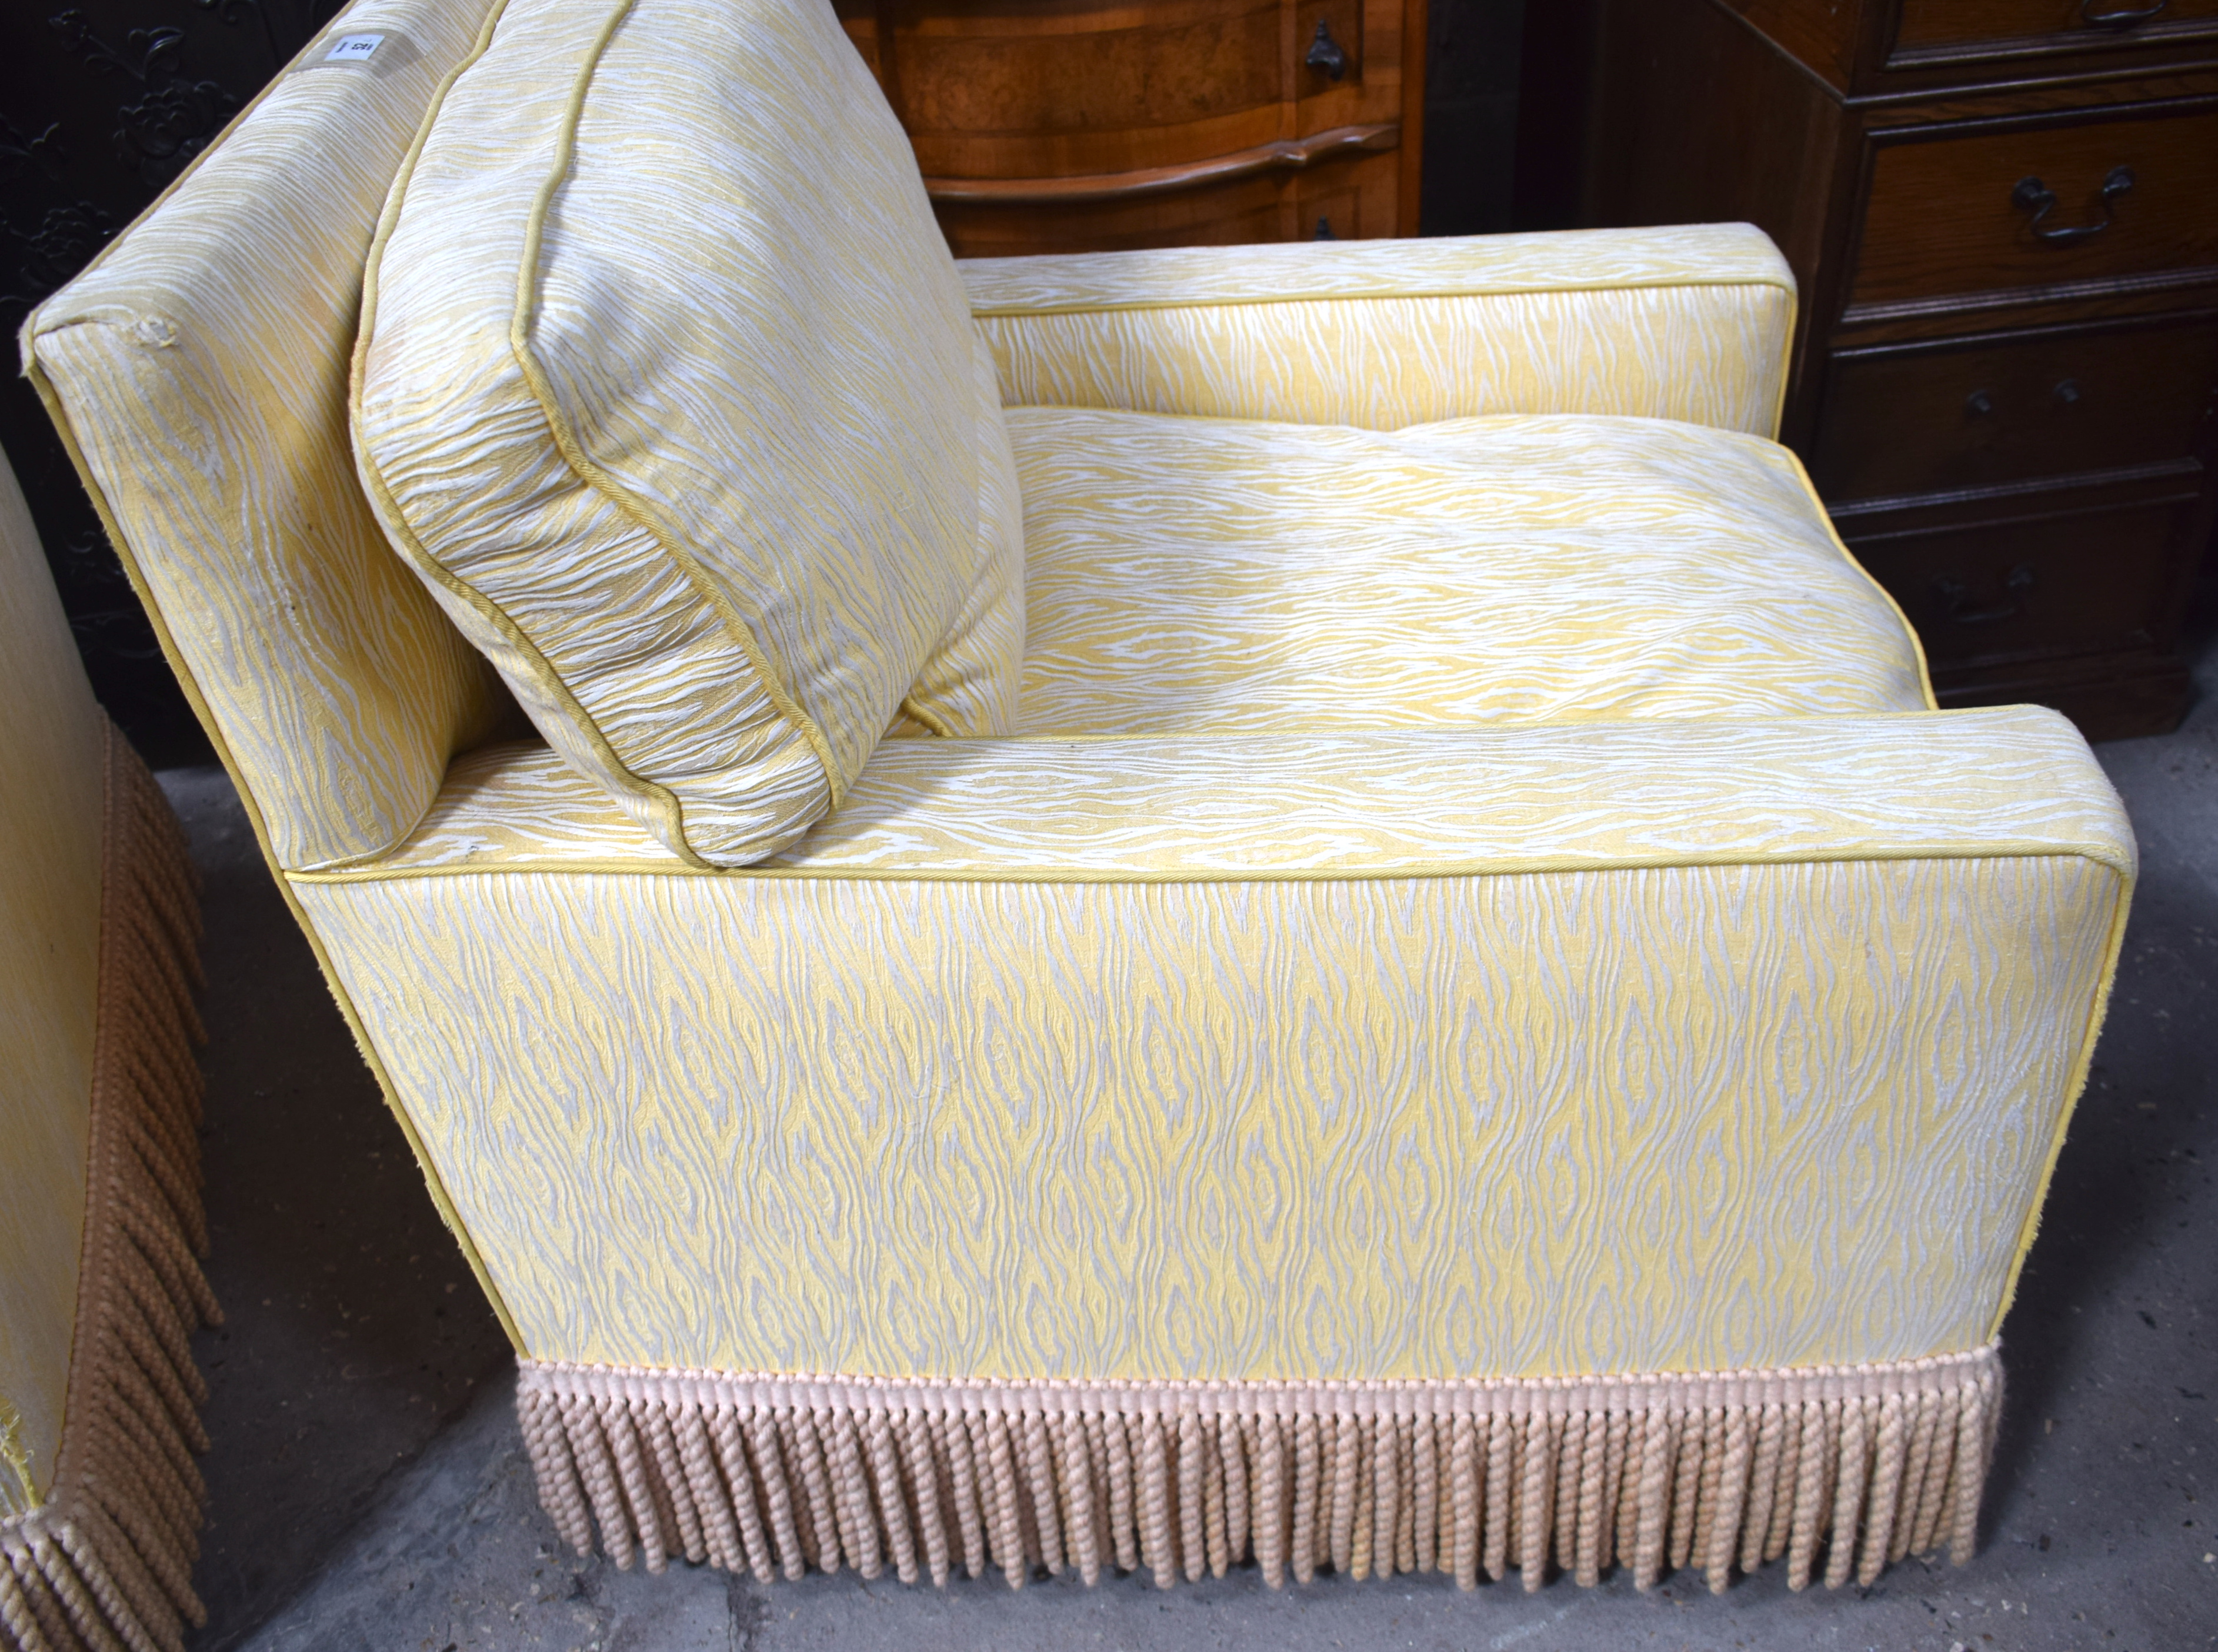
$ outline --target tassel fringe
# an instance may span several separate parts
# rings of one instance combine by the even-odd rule
[[[1739,1571],[1786,1558],[1790,1587],[1873,1581],[1887,1562],[1945,1546],[1958,1564],[1970,1557],[1999,1407],[2002,1368],[1992,1346],[1965,1354],[1895,1364],[1695,1376],[1422,1383],[947,1383],[899,1379],[751,1377],[522,1361],[517,1404],[543,1507],[581,1556],[599,1539],[620,1567],[660,1571],[673,1555],[769,1581],[851,1567],[870,1580],[889,1569],[905,1583],[998,1570],[1013,1588],[1040,1574],[1149,1571],[1163,1589],[1253,1560],[1273,1589],[1330,1570],[1354,1579],[1438,1570],[1467,1590],[1515,1568],[1529,1592],[1558,1569],[1591,1587],[1608,1567],[1627,1568],[1644,1591],[1670,1570],[1698,1566],[1717,1593]]]
[[[204,1037],[193,1002],[200,925],[194,872],[182,832],[163,795],[127,742],[108,730],[99,983],[84,1248],[65,1419],[53,1481],[40,1507],[0,1522],[0,1652],[183,1652],[183,1626],[206,1618],[189,1578],[196,1555],[204,1486],[191,1456],[208,1445],[196,1411],[207,1391],[190,1355],[190,1333],[221,1317],[197,1259],[208,1251],[196,1136],[202,1082],[192,1050]]]

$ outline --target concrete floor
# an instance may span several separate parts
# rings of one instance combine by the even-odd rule
[[[648,1577],[561,1551],[536,1500],[512,1417],[509,1355],[258,858],[236,799],[217,770],[164,773],[207,876],[208,1198],[216,1249],[210,1274],[229,1317],[198,1345],[211,1383],[208,1527],[196,1581],[210,1612],[193,1650],[671,1652],[703,1649],[1260,1648],[1933,1648],[1933,1652],[2218,1648],[2218,1506],[2200,1500],[2218,1445],[2218,1200],[2210,1169],[2218,1152],[2218,649],[2205,651],[2205,700],[2179,733],[2099,748],[2136,821],[2144,877],[2110,1021],[2004,1340],[2011,1388],[1977,1558],[1961,1570],[1909,1562],[1870,1589],[1790,1595],[1776,1567],[1714,1599],[1689,1575],[1643,1596],[1621,1576],[1585,1592],[1564,1581],[1529,1596],[1513,1581],[1464,1595],[1441,1579],[1267,1591],[1254,1570],[1161,1593],[1141,1575],[1103,1585],[959,1582],[943,1593],[845,1575],[765,1587],[701,1567]]]

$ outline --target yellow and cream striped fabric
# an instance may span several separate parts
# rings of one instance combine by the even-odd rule
[[[1026,513],[1028,621],[1021,729],[1040,734],[1209,733],[1590,718],[1802,715],[1927,707],[1919,649],[1899,611],[1842,548],[1793,455],[1764,439],[1659,420],[1577,416],[1469,418],[1391,432],[1064,409],[1012,409],[1008,417]]]
[[[102,909],[104,720],[88,685],[24,501],[5,459],[0,458],[0,1519],[33,1507],[52,1483],[61,1432],[78,1292],[80,1244],[85,1209]]]
[[[1922,716],[1631,723],[1220,739],[889,742],[843,807],[771,865],[697,875],[528,747],[466,764],[414,845],[380,867],[294,879],[535,1358],[728,1370],[1026,1377],[1445,1377],[1790,1366],[1912,1358],[1977,1346],[1992,1333],[2085,1055],[2132,875],[2132,843],[2115,797],[2069,725],[2045,712],[2018,710]]]
[[[382,34],[394,44],[363,64],[322,65],[332,30],[307,48],[297,71],[278,77],[240,123],[139,224],[29,318],[23,351],[163,634],[170,658],[227,750],[281,865],[311,867],[381,852],[406,835],[437,791],[451,754],[482,741],[511,708],[493,674],[393,554],[359,489],[346,429],[345,398],[364,257],[394,170],[439,78],[469,50],[486,9],[480,0],[360,0],[340,31]]]
[[[716,1370],[1041,1380],[1463,1377],[1801,1368],[1960,1354],[1992,1338],[2089,1053],[2134,872],[2117,801],[2069,726],[2039,711],[1931,714],[1899,619],[1832,541],[1774,430],[1794,300],[1777,253],[1745,226],[1367,246],[1204,250],[951,267],[883,102],[815,0],[513,0],[496,30],[476,4],[366,0],[344,22],[408,49],[288,76],[154,215],[33,318],[26,350],[263,818],[270,844],[523,1351],[536,1359]],[[362,364],[363,443],[415,579],[351,480],[343,381],[370,218],[443,77],[461,74],[391,212]],[[497,656],[558,746],[487,746],[506,701],[441,606]]]
[[[2115,796],[2089,772],[2084,744],[2064,718],[2035,708],[1753,721],[1670,720],[1240,736],[966,740],[883,745],[839,809],[752,874],[877,878],[1417,876],[1749,860],[1789,861],[1862,855],[1882,839],[1891,853],[1946,856],[1974,821],[1981,854],[2020,853],[2060,847],[2133,869],[2115,847],[2123,826]],[[393,854],[363,867],[295,875],[301,884],[490,872],[600,871],[710,875],[665,849],[547,746],[512,742],[462,758],[416,833]],[[1923,777],[1943,773],[1947,795],[1925,799]]]
[[[1001,733],[1013,709],[1021,645],[1022,550],[994,376],[898,122],[826,4],[802,0],[508,0],[484,51],[445,94],[396,186],[369,276],[355,413],[364,480],[389,533],[461,628],[490,654],[542,733],[673,849],[716,864],[747,863],[793,838],[845,791],[899,709],[939,733]]]
[[[1668,418],[1769,436],[1777,430],[1796,296],[1790,271],[1771,241],[1749,225],[1715,225],[1452,238],[1183,249],[965,261],[960,268],[981,329],[994,347],[1007,404],[1098,407],[1388,430],[1468,416],[1586,412]]]

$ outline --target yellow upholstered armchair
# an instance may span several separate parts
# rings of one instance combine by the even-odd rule
[[[1913,636],[1839,544],[1776,428],[1794,297],[1777,251],[1747,226],[951,262],[901,137],[823,0],[362,0],[134,229],[29,320],[24,350],[447,1216],[518,1349],[520,1418],[551,1518],[581,1548],[775,1572],[1213,1571],[1489,1574],[1788,1567],[1838,1584],[1914,1550],[1969,1553],[2000,1391],[1995,1339],[2097,1026],[2134,868],[2121,807],[2070,725],[2035,708],[1935,712]]]

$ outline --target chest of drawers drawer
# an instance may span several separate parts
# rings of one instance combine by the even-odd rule
[[[1977,489],[2171,465],[2189,468],[2207,437],[2218,384],[2218,315],[2194,319],[1843,350],[1831,361],[1811,461],[1812,480],[1835,508],[1865,501]]]
[[[2218,22],[2218,0],[1904,0],[1893,41],[1894,57],[2012,46],[2066,50],[2172,39],[2200,25]]]
[[[1422,119],[1422,0],[833,0],[852,40],[880,82],[910,139],[944,232],[958,257],[1415,233]]]
[[[2149,106],[2110,107],[1934,126],[1874,135],[1858,251],[1843,320],[1850,324],[1882,318],[1890,308],[1923,302],[2007,300],[2029,292],[2218,270],[2218,99],[2190,99]]]
[[[1885,518],[1846,517],[1839,524],[1858,560],[1893,595],[1923,640],[1929,662],[1945,690],[1951,674],[2077,655],[2154,651],[2177,583],[2177,539],[2183,515],[2192,511],[2196,496],[2192,486],[2184,489],[2135,488],[2132,498],[2035,514],[1965,512],[1955,523],[1924,522],[1893,530]]]

